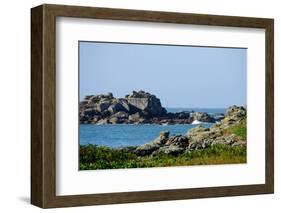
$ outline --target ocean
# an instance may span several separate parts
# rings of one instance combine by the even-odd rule
[[[138,125],[130,124],[114,124],[100,125],[84,124],[80,124],[80,131],[79,129],[80,137],[80,144],[83,145],[92,144],[99,145],[103,145],[111,147],[117,147],[132,146],[141,145],[149,142],[153,140],[158,137],[161,131],[169,131],[170,135],[185,134],[192,128],[196,127],[199,124],[184,124],[168,125],[146,124],[136,124]],[[200,108],[167,108],[168,112],[192,111],[206,112],[210,114],[221,113],[225,113],[225,109],[218,109],[210,108],[212,109]],[[208,123],[204,123],[203,126],[208,127],[212,126],[214,124]]]

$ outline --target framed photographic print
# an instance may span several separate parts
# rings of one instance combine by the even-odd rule
[[[162,12],[58,5],[42,5],[31,9],[31,81],[32,105],[31,178],[31,203],[42,208],[170,200],[274,193],[274,183],[274,24],[273,19]]]

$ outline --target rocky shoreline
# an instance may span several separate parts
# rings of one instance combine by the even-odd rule
[[[159,137],[148,143],[138,146],[131,146],[115,148],[104,146],[100,146],[92,144],[84,145],[80,145],[79,154],[79,168],[82,170],[105,169],[134,168],[162,167],[169,166],[207,165],[243,163],[247,163],[247,140],[246,109],[243,107],[233,106],[228,108],[225,118],[215,124],[211,128],[206,128],[199,124],[194,128],[189,130],[186,134],[178,135],[172,135],[167,131],[160,132]]]
[[[242,147],[246,147],[247,143],[246,140],[246,136],[239,134],[239,132],[244,130],[246,135],[246,109],[243,107],[233,106],[228,108],[225,118],[218,123],[209,128],[205,128],[200,125],[190,130],[184,135],[172,135],[171,137],[169,132],[161,132],[158,138],[146,144],[140,146],[130,147],[124,147],[120,149],[131,152],[141,157],[146,156],[156,156],[162,153],[165,154],[177,156],[183,153],[188,152],[195,150],[207,148],[211,146],[219,144],[233,147],[237,146]],[[234,131],[236,127],[239,131],[238,134]]]
[[[179,124],[190,124],[196,122],[204,122],[213,123],[221,121],[224,117],[224,114],[219,114],[211,115],[205,112],[198,112],[188,111],[172,113],[167,111],[164,107],[162,107],[160,99],[154,95],[144,91],[133,91],[132,94],[127,95],[123,98],[115,98],[112,93],[97,95],[92,95],[86,96],[84,100],[79,103],[79,119],[81,124],[95,124],[99,125],[108,124]]]

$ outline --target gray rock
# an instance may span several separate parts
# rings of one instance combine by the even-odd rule
[[[129,115],[128,114],[128,113],[121,111],[122,112],[118,112],[112,115],[112,117],[117,117],[123,119],[127,119]]]
[[[96,124],[101,118],[100,116],[93,116],[91,122],[92,124]]]
[[[110,114],[111,115],[110,111],[106,109],[107,110],[105,110],[100,113],[102,118],[109,118]]]
[[[160,99],[159,99],[154,95],[150,95],[152,94],[142,91],[138,91],[140,92],[133,91],[133,94],[131,95],[126,96],[129,104],[142,111],[144,111],[148,112],[150,116],[161,116],[166,114],[167,112],[161,105]]]
[[[155,143],[147,143],[149,144],[145,144],[141,146],[140,146],[134,151],[136,155],[143,156],[149,155],[153,153],[156,150],[160,148],[160,145]]]
[[[158,137],[151,142],[150,142],[151,144],[164,145],[167,141],[169,138],[169,131],[162,131]]]
[[[134,153],[137,148],[137,146],[128,146],[126,147],[122,147],[118,149],[125,152],[130,152]]]
[[[234,134],[232,134],[224,138],[225,139],[225,143],[229,145],[233,145],[232,144],[238,141],[238,137]]]
[[[169,138],[169,131],[164,131],[160,132],[160,133],[159,137],[154,140],[153,143],[159,144],[162,145],[166,143]]]
[[[218,138],[213,141],[211,145],[213,145],[211,146],[219,144],[222,145],[226,145],[226,142],[224,138],[222,137],[223,138]]]
[[[111,114],[115,114],[114,113],[122,111],[127,112],[127,110],[122,104],[117,102],[118,103],[115,103],[109,106],[108,109],[109,110]]]
[[[160,140],[163,140],[168,139],[170,132],[168,131],[161,131],[160,134]]]
[[[231,116],[242,117],[246,116],[246,109],[244,107],[240,106],[232,105],[234,106],[229,107],[226,112],[226,116]]]
[[[125,111],[131,113],[132,111],[132,110],[127,100],[125,99],[118,99],[118,103],[119,103],[127,110]]]
[[[165,154],[169,155],[178,156],[178,155],[183,153],[184,152],[184,148],[178,146],[172,145],[168,146],[163,146],[161,147],[157,150],[152,153],[152,156],[156,156],[162,153]]]
[[[104,101],[98,104],[97,105],[97,110],[100,112],[102,112],[108,109],[108,107],[112,104],[108,101]]]
[[[97,122],[96,124],[99,125],[109,124],[109,120],[106,118],[107,119],[102,119]]]
[[[187,148],[187,150],[194,150],[203,149],[204,148],[203,143],[203,141],[194,141],[196,142],[191,142]]]
[[[165,144],[169,137],[169,133],[168,131],[166,132],[164,131],[159,133],[161,134],[156,139],[151,142],[138,147],[137,148],[135,151],[136,154],[140,156],[150,155],[151,154]]]
[[[140,113],[138,111],[137,113],[130,115],[129,116],[129,120],[132,121],[138,121],[141,117]]]
[[[202,144],[202,148],[207,148],[211,146],[213,142],[213,140],[211,139],[205,139]]]
[[[211,129],[207,128],[206,128],[201,125],[199,125],[195,127],[186,132],[187,137],[192,137],[194,135],[198,135],[198,133],[207,132]]]
[[[92,117],[93,116],[97,115],[100,113],[96,111],[96,110],[92,108],[88,108],[86,109],[82,112],[83,114],[83,115]]]
[[[246,147],[247,145],[246,141],[236,141],[238,142],[234,142],[231,146],[236,147]]]
[[[167,141],[165,144],[166,145],[172,145],[184,148],[187,147],[188,147],[189,143],[189,141],[187,137],[185,136],[179,135],[175,135],[177,136],[171,136]]]
[[[117,117],[113,117],[109,119],[109,122],[112,124],[116,124],[120,123],[120,119]]]
[[[211,123],[215,121],[216,120],[207,113],[203,112],[195,112],[191,114],[191,116],[193,119],[194,120],[200,121],[203,122],[207,122]]]
[[[119,112],[118,112],[114,114],[109,117],[109,122],[113,124],[126,123],[126,122],[128,118],[128,113],[121,111]]]

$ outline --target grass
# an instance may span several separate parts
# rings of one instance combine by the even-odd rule
[[[239,137],[241,138],[239,139],[246,141],[247,136],[247,132],[246,119],[242,121],[238,124],[227,129],[227,133],[232,134],[234,134],[238,136]]]
[[[223,164],[246,163],[246,147],[232,147],[230,146],[218,144],[201,150],[197,150],[190,152],[186,152],[181,155],[177,157],[165,154],[160,154],[153,157],[149,156],[143,157],[139,157],[133,153],[119,149],[115,149],[104,146],[86,145],[88,146],[80,145],[80,170],[110,169],[129,168],[163,167],[170,166],[177,166],[200,165]]]

